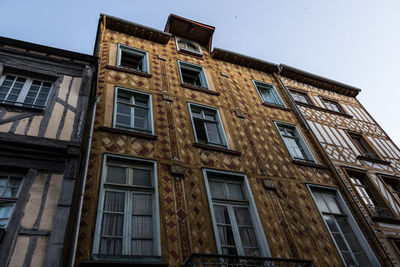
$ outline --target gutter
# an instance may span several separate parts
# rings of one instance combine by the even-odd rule
[[[93,132],[94,124],[95,113],[97,105],[100,99],[96,96],[96,98],[93,102],[92,115],[90,127],[89,132],[90,130],[89,135],[87,147],[86,154],[84,169],[82,180],[79,197],[78,204],[78,213],[76,218],[74,230],[73,235],[73,243],[71,255],[70,262],[69,266],[74,266],[75,259],[78,240],[78,236],[79,232],[81,216],[83,204],[87,174],[88,170],[88,166],[90,157],[90,152],[92,141]]]
[[[96,108],[98,103],[99,103],[100,99],[97,95],[97,80],[94,85],[95,87],[95,91],[94,93],[95,99],[93,99],[93,105],[91,113],[91,120],[90,124],[88,141],[86,149],[85,162],[81,185],[79,193],[78,203],[78,207],[76,219],[74,225],[74,229],[72,235],[72,249],[70,253],[70,258],[68,262],[67,266],[73,267],[75,263],[76,252],[77,248],[79,231],[84,198],[85,192],[85,188],[88,170],[88,166],[90,157],[90,153],[92,142]]]
[[[379,239],[371,225],[368,221],[364,214],[362,213],[353,196],[349,193],[343,178],[338,171],[330,158],[327,153],[322,147],[321,143],[319,141],[316,137],[314,133],[310,128],[306,120],[303,115],[298,108],[292,96],[289,91],[283,83],[280,77],[280,74],[283,67],[278,65],[278,73],[274,74],[278,81],[280,85],[284,90],[289,97],[291,104],[294,108],[295,111],[299,117],[302,125],[306,128],[315,143],[316,143],[320,153],[327,162],[330,170],[339,180],[341,182],[340,185],[345,195],[351,200],[351,204],[355,204],[353,206],[357,207],[354,209],[359,217],[363,218],[363,223],[365,227],[365,224],[371,233],[372,233],[376,243],[386,257],[386,262],[388,262],[391,266],[395,266],[394,262],[393,262],[385,249]]]

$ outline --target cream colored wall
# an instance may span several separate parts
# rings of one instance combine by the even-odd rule
[[[62,186],[63,175],[57,174],[50,174],[51,176],[47,192],[44,194],[47,179],[49,174],[47,173],[40,172],[35,178],[29,192],[29,198],[25,207],[23,217],[21,221],[21,227],[29,229],[33,229],[35,221],[39,219],[39,225],[38,230],[44,230],[51,231],[53,227],[53,223]],[[49,236],[43,236],[31,237],[24,235],[19,235],[15,244],[9,264],[9,266],[22,266],[24,262],[25,258],[31,238],[37,238],[36,246],[33,253],[32,261],[30,266],[43,266],[47,248]],[[37,217],[41,215],[40,214],[41,205],[43,205],[43,210],[40,218]],[[45,198],[44,204],[42,203],[44,198]]]

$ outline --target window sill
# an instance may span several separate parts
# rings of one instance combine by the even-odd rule
[[[342,112],[333,111],[328,109],[324,108],[311,104],[296,101],[295,100],[296,104],[307,107],[322,111],[336,115],[342,116],[348,118],[352,118],[354,117],[350,115]]]
[[[328,169],[328,166],[327,165],[323,165],[312,162],[305,161],[293,159],[292,161],[294,164],[308,167],[312,167],[320,169]]]
[[[137,137],[150,140],[155,140],[158,138],[157,135],[155,135],[139,132],[135,131],[131,131],[119,128],[115,128],[104,126],[100,126],[99,125],[98,130],[112,133]]]
[[[181,86],[186,88],[202,92],[213,95],[220,95],[220,93],[215,91],[211,91],[211,90],[200,87],[194,86],[189,84],[183,83],[182,82]]]
[[[43,113],[45,111],[46,107],[34,107],[23,105],[23,103],[15,102],[15,104],[9,103],[5,103],[2,101],[0,101],[0,106],[3,106],[8,107],[18,112],[19,111],[27,111],[25,110],[34,111],[39,113]],[[20,104],[22,105],[17,105]]]
[[[114,255],[93,255],[93,260],[88,261],[84,261],[79,264],[83,267],[112,266],[155,266],[165,267],[169,264],[162,262],[162,257],[150,256],[130,256],[122,255],[118,256]]]
[[[194,143],[194,146],[198,148],[209,150],[226,153],[229,154],[239,156],[241,155],[241,153],[240,151],[232,150],[226,148],[215,146],[210,145],[206,144],[198,143]]]
[[[275,108],[287,111],[290,111],[290,109],[286,107],[278,105],[273,104],[271,103],[267,103],[263,102],[262,105],[265,106],[272,108]]]
[[[400,219],[397,218],[393,216],[393,217],[376,216],[372,216],[371,219],[376,222],[380,222],[396,224],[400,225]]]
[[[358,158],[357,159],[363,160],[375,163],[386,165],[390,165],[391,163],[391,162],[379,159],[377,159],[373,158],[360,155],[356,157]]]
[[[120,67],[110,65],[106,65],[106,68],[109,69],[123,72],[133,74],[144,77],[148,77],[148,78],[152,77],[152,74],[138,71],[131,69]]]
[[[194,56],[202,59],[203,58],[203,54],[194,52],[194,51],[187,50],[180,48],[182,49],[177,50],[179,51],[177,52],[182,54]]]

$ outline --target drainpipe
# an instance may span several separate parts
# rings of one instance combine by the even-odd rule
[[[351,199],[351,202],[356,208],[357,215],[361,216],[363,219],[363,224],[367,226],[367,227],[373,235],[378,246],[383,252],[386,257],[386,261],[388,261],[391,266],[395,266],[393,262],[387,252],[383,247],[377,235],[365,216],[361,211],[360,207],[356,204],[354,197],[348,192],[344,180],[338,171],[330,158],[325,150],[323,149],[321,144],[309,126],[308,123],[300,111],[293,98],[289,91],[283,83],[280,77],[280,74],[282,70],[282,66],[278,66],[278,72],[276,76],[280,85],[288,96],[292,106],[300,119],[301,123],[310,134],[313,140],[317,145],[318,149],[320,153],[328,164],[330,170],[339,180],[344,193],[347,197]]]
[[[78,203],[78,213],[76,217],[74,229],[73,234],[73,244],[71,253],[71,257],[69,261],[70,264],[67,266],[73,267],[75,262],[76,251],[77,247],[79,230],[84,197],[86,181],[90,156],[90,152],[92,141],[93,132],[95,116],[96,109],[97,105],[100,100],[96,95],[96,99],[93,101],[92,114],[90,125],[88,141],[86,152],[85,162],[80,191]]]

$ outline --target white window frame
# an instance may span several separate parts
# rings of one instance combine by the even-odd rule
[[[205,185],[210,211],[216,243],[218,254],[222,254],[222,250],[220,242],[218,230],[215,216],[214,211],[213,202],[211,194],[211,190],[209,184],[208,173],[213,173],[226,175],[230,176],[235,179],[237,178],[241,183],[243,191],[247,199],[248,203],[249,211],[259,246],[260,252],[260,257],[271,257],[271,253],[265,235],[262,225],[252,193],[251,188],[248,182],[247,176],[244,174],[237,173],[206,168],[202,169]],[[237,247],[237,251],[239,256],[244,256],[243,249]],[[233,228],[236,223],[235,221],[231,221]]]
[[[206,90],[210,90],[210,89],[205,72],[204,67],[199,65],[178,60],[178,65],[181,81],[182,84],[192,86],[201,88]],[[182,67],[183,69],[187,69],[193,71],[199,72],[200,78],[200,82],[202,85],[203,86],[198,86],[191,84],[185,83],[183,79],[182,71]]]
[[[195,139],[195,143],[206,144],[212,146],[224,147],[225,148],[230,149],[229,144],[227,141],[227,139],[223,124],[219,113],[219,109],[195,103],[190,103],[189,101],[188,106],[189,112]],[[220,136],[220,138],[222,142],[221,144],[211,143],[209,142],[205,143],[198,140],[197,133],[196,131],[191,108],[192,106],[197,107],[203,109],[207,109],[216,111],[216,116],[218,124],[217,126]],[[206,130],[207,139],[208,139],[208,135]]]
[[[11,105],[23,107],[29,107],[39,109],[43,109],[46,107],[53,90],[54,83],[53,81],[37,78],[27,76],[18,74],[13,72],[3,72],[3,73],[0,77],[0,86],[2,85],[7,75],[10,75],[22,78],[25,78],[26,80],[17,99],[18,100],[13,101],[7,100],[0,100],[0,103],[5,103]],[[32,104],[24,103],[30,88],[34,80],[51,83],[52,84],[50,88],[45,102],[43,106],[41,105]]]
[[[282,141],[287,149],[288,153],[289,153],[293,160],[302,161],[308,162],[317,163],[317,162],[313,154],[305,141],[305,140],[302,134],[299,130],[296,125],[289,124],[284,122],[274,121],[275,125],[280,136],[282,140]],[[295,158],[290,152],[286,145],[284,137],[283,137],[279,128],[280,125],[284,127],[289,127],[294,128],[298,138],[301,146],[305,153],[307,157],[307,159],[305,159]]]
[[[328,225],[323,217],[323,213],[319,209],[316,203],[317,203],[312,190],[313,188],[319,190],[328,190],[335,193],[337,201],[339,205],[342,210],[346,215],[350,226],[355,235],[359,242],[372,266],[376,267],[380,266],[379,262],[375,256],[373,252],[355,220],[351,212],[347,206],[345,201],[340,193],[337,188],[318,185],[312,184],[307,184],[307,187],[311,195],[314,202],[315,206],[319,213],[332,239],[341,258],[344,265],[347,266],[347,265],[342,255],[334,237],[330,230]]]
[[[102,212],[104,201],[105,190],[104,184],[107,174],[107,161],[109,158],[125,160],[132,160],[132,167],[136,164],[143,164],[152,165],[153,171],[153,177],[152,183],[154,188],[153,197],[153,231],[154,255],[147,256],[127,254],[117,255],[110,255],[109,254],[110,258],[121,257],[129,257],[139,259],[137,258],[162,257],[161,248],[160,225],[159,202],[157,162],[153,160],[151,160],[133,157],[129,157],[105,153],[104,155],[103,162],[100,191],[98,205],[96,223],[94,240],[93,245],[93,249],[92,254],[98,256],[103,254],[99,254],[100,244],[100,240],[102,224]],[[126,190],[119,189],[115,189],[120,184],[115,184],[115,187],[107,188],[107,190],[112,191],[120,191],[126,192]],[[126,236],[126,229],[123,230]],[[124,241],[123,239],[123,246],[125,246]],[[124,222],[124,228],[126,227]],[[131,193],[133,191],[128,191]],[[129,234],[129,238],[131,238]],[[127,250],[126,246],[125,250]]]
[[[132,89],[121,87],[115,87],[114,107],[113,122],[113,128],[124,129],[137,132],[150,133],[154,135],[153,113],[152,102],[152,94]],[[136,129],[131,127],[131,128],[117,126],[117,108],[118,94],[119,90],[125,91],[129,93],[142,95],[146,95],[148,98],[148,103],[149,107],[148,114],[148,119],[149,129],[147,130]],[[132,124],[132,120],[134,120],[134,116],[131,112],[131,126]]]
[[[175,41],[178,53],[180,51],[186,51],[190,53],[193,53],[198,55],[202,55],[201,47],[196,42],[180,37],[175,37]],[[198,50],[199,51],[194,51],[189,49],[183,48],[180,47],[179,44],[180,41],[187,43],[189,43],[196,47]]]
[[[278,106],[287,108],[283,101],[280,95],[274,85],[269,83],[264,82],[255,80],[252,80],[253,83],[263,103]],[[269,102],[264,98],[264,94],[260,91],[262,90],[266,90],[263,88],[258,88],[260,87],[270,87],[270,89],[268,89],[272,91],[272,93],[277,100],[278,103]]]
[[[121,44],[118,44],[117,59],[117,67],[128,69],[132,69],[132,70],[150,74],[150,69],[149,65],[148,52],[137,48]],[[128,53],[143,57],[144,61],[142,65],[142,70],[133,69],[125,66],[122,66],[121,63],[122,52],[123,50]]]

